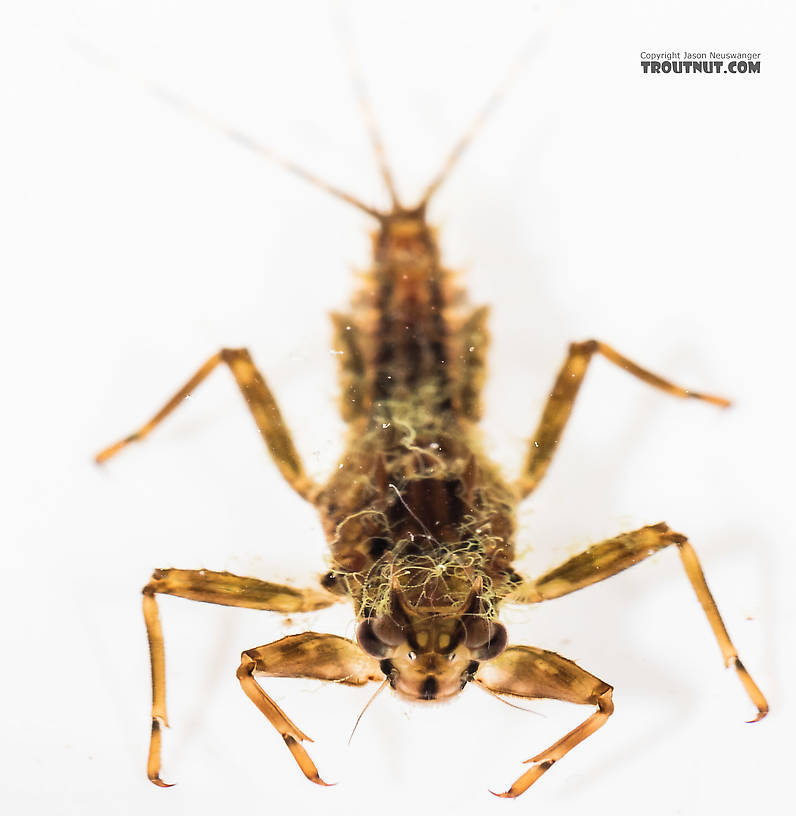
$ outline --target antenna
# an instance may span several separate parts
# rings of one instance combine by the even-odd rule
[[[383,690],[389,681],[388,676],[369,699],[358,716],[347,743],[350,745],[359,724],[363,716],[375,699]]]
[[[532,709],[526,708],[507,700],[499,694],[488,687],[476,681],[476,686],[504,704],[518,710],[533,714],[541,717],[545,717],[545,715]]]

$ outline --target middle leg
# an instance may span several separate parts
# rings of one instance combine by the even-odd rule
[[[644,560],[660,550],[672,545],[676,546],[688,577],[716,638],[726,665],[734,667],[749,697],[758,710],[756,721],[762,719],[768,712],[767,701],[739,658],[708,587],[695,550],[685,536],[670,530],[664,522],[617,536],[592,546],[534,580],[521,583],[509,599],[526,603],[536,603],[560,597],[608,578]]]
[[[172,569],[157,569],[143,591],[143,610],[150,649],[152,692],[152,711],[150,745],[147,766],[148,779],[160,787],[170,786],[160,778],[162,726],[168,726],[166,706],[165,651],[162,631],[156,598],[156,594],[166,594],[197,601],[244,608],[276,611],[284,613],[310,611],[327,607],[337,600],[336,596],[314,589],[298,589],[252,578],[237,576],[227,572],[216,572],[208,570],[186,570]]]

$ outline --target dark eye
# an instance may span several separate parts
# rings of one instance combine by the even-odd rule
[[[397,646],[404,642],[405,638],[404,632],[398,624],[388,615],[384,615],[373,620],[373,632],[381,641],[392,646]]]
[[[466,633],[465,643],[471,650],[475,658],[479,660],[489,660],[497,656],[507,647],[507,631],[502,624],[479,617],[475,617],[466,624],[467,635]]]
[[[364,652],[376,658],[385,658],[390,650],[389,646],[377,636],[370,620],[365,620],[359,624],[356,634],[357,642]]]
[[[474,656],[479,660],[490,660],[502,653],[506,648],[508,639],[506,630],[504,626],[498,623],[494,627],[487,642],[473,651]]]
[[[415,660],[417,656],[415,652],[414,651],[410,651],[407,653],[407,657],[409,661],[413,661]]]

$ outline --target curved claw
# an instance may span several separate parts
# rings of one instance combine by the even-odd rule
[[[490,793],[500,798],[516,798],[525,792],[532,785],[554,764],[554,760],[545,760],[533,766],[520,776],[511,786],[508,790],[503,793],[496,793],[490,790]],[[529,760],[525,762],[532,762],[535,760]]]
[[[283,739],[298,765],[300,769],[307,779],[315,784],[326,787],[331,787],[338,783],[326,783],[320,776],[316,766],[302,745],[292,736],[288,734],[283,734]]]
[[[753,719],[746,722],[753,723],[761,720],[769,713],[769,708],[767,700],[737,655],[733,655],[727,662],[729,666],[733,666],[736,671],[743,686],[753,703],[758,708],[758,715]]]
[[[157,786],[163,788],[174,787],[174,783],[165,783],[160,777],[160,765],[162,734],[161,731],[161,722],[168,728],[168,724],[164,713],[163,715],[157,715],[152,717],[152,722],[149,753],[147,767],[147,775],[150,781]]]

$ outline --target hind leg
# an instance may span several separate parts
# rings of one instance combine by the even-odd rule
[[[516,484],[522,496],[526,497],[534,490],[546,473],[571,414],[574,403],[589,365],[594,355],[598,353],[614,364],[641,380],[673,396],[697,399],[722,407],[729,407],[729,401],[721,397],[701,393],[678,386],[639,366],[606,344],[596,340],[571,344],[567,358],[558,374],[552,391],[544,408],[542,417],[532,439],[522,474]]]
[[[315,485],[305,473],[302,462],[295,448],[289,431],[282,417],[275,399],[262,376],[254,364],[247,349],[223,349],[207,361],[151,419],[131,434],[102,450],[95,458],[98,463],[103,463],[133,442],[142,440],[189,396],[220,363],[227,365],[232,373],[272,457],[286,480],[298,494],[309,500],[315,491]]]

